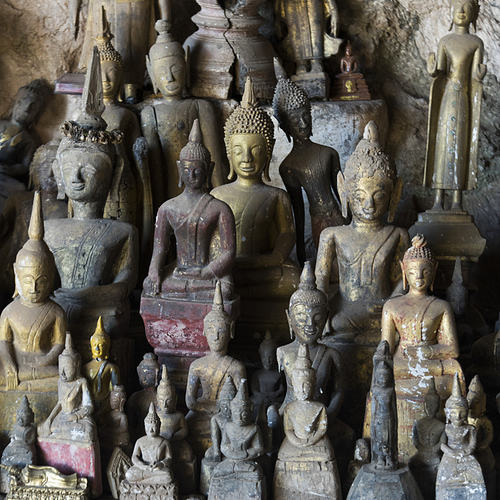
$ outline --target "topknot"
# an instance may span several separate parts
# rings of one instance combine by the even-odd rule
[[[406,250],[405,255],[404,253],[403,264],[411,260],[429,260],[433,263],[437,262],[436,261],[435,255],[429,247],[427,247],[427,243],[425,235],[417,234],[412,239],[412,246]]]
[[[94,40],[99,52],[100,61],[111,61],[123,66],[123,61],[121,55],[116,50],[111,43],[111,41],[114,37],[110,30],[110,23],[107,21],[105,8],[102,5],[100,21],[102,31]]]
[[[179,160],[201,160],[205,162],[207,166],[211,163],[211,158],[210,152],[204,144],[202,132],[199,124],[199,120],[195,119],[190,133],[188,143],[182,149],[180,153]]]

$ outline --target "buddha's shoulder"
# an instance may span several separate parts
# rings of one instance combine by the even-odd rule
[[[125,235],[136,236],[137,230],[133,225],[126,222],[116,220],[101,218],[103,219],[94,219],[86,220],[67,218],[65,219],[53,219],[45,221],[45,228],[49,237],[52,237],[57,234],[64,238],[68,235],[80,233],[85,233],[93,229],[98,231],[106,229],[112,231],[114,235]]]

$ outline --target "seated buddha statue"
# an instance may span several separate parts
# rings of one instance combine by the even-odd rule
[[[342,205],[342,214],[346,218],[350,209],[352,219],[349,225],[326,228],[321,234],[316,265],[316,276],[318,288],[325,293],[329,293],[331,271],[336,257],[339,269],[339,289],[330,305],[331,317],[327,325],[327,331],[341,339],[377,346],[380,339],[380,326],[382,306],[390,296],[402,293],[402,282],[399,262],[409,244],[408,231],[384,223],[384,214],[389,211],[388,222],[392,221],[401,195],[403,180],[397,177],[394,163],[382,149],[377,125],[372,121],[367,124],[362,139],[345,165],[344,173],[338,172],[337,185]]]
[[[64,347],[64,337],[66,330],[66,316],[63,308],[49,297],[53,290],[54,279],[56,268],[54,257],[44,240],[44,227],[40,191],[35,192],[31,218],[28,232],[29,238],[17,255],[14,269],[16,288],[16,298],[2,312],[0,319],[0,359],[3,367],[0,373],[0,385],[8,390],[37,391],[56,391],[58,375],[57,359]]]
[[[251,80],[248,76],[241,105],[229,116],[225,126],[225,142],[230,165],[229,179],[235,181],[212,190],[213,196],[227,203],[231,208],[235,217],[236,229],[236,260],[233,270],[235,292],[243,298],[276,299],[288,300],[296,288],[299,280],[299,267],[288,258],[295,244],[295,232],[289,195],[283,190],[264,183],[264,179],[269,182],[269,168],[274,142],[274,126],[268,114],[257,106],[257,101],[254,94]]]
[[[120,175],[120,169],[115,171],[116,150],[115,143],[120,141],[123,134],[117,130],[106,132],[106,123],[101,116],[104,110],[102,99],[102,82],[100,74],[100,64],[97,48],[94,48],[92,60],[88,70],[82,99],[84,111],[76,121],[67,122],[61,127],[65,136],[59,146],[53,168],[58,185],[60,197],[67,196],[72,204],[73,218],[46,221],[46,241],[54,255],[61,286],[55,292],[55,300],[66,310],[69,326],[76,339],[88,339],[93,332],[98,318],[102,316],[104,328],[112,338],[127,333],[130,311],[128,296],[133,289],[137,279],[138,253],[138,240],[137,229],[128,223],[103,218],[103,212],[114,174]]]
[[[236,249],[234,217],[229,206],[208,193],[208,184],[213,165],[209,151],[204,145],[199,120],[195,118],[187,145],[182,149],[177,163],[180,182],[185,185],[184,191],[179,195],[164,202],[158,211],[155,230],[153,254],[148,275],[144,283],[145,294],[150,295],[160,294],[164,298],[203,300],[213,299],[215,283],[219,279],[224,298],[231,299],[233,288],[231,270],[234,263]],[[177,260],[165,266],[170,240],[172,233],[176,236]]]

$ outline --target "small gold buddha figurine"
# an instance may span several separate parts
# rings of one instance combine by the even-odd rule
[[[233,270],[235,292],[243,298],[276,299],[288,300],[296,288],[299,280],[299,270],[297,265],[288,258],[295,243],[295,234],[292,211],[289,196],[284,190],[265,184],[264,180],[269,181],[269,166],[274,145],[274,126],[268,114],[258,107],[249,76],[246,81],[245,92],[240,106],[230,115],[225,125],[225,140],[227,153],[230,163],[229,179],[235,181],[212,190],[213,196],[227,203],[231,208],[235,217],[236,229],[236,260]]]
[[[160,294],[162,298],[180,299],[185,298],[194,300],[213,299],[216,280],[220,280],[224,298],[231,299],[233,286],[231,272],[236,252],[234,217],[229,206],[208,193],[208,186],[213,164],[209,150],[204,145],[199,120],[195,118],[187,144],[181,151],[177,165],[179,173],[179,182],[185,185],[184,191],[179,195],[163,203],[158,212],[156,222],[153,253],[148,275],[144,283],[145,294],[150,295]],[[175,234],[177,260],[165,267],[171,234]]]
[[[183,413],[177,410],[177,397],[174,385],[169,378],[166,366],[162,365],[162,377],[157,389],[157,413],[161,423],[159,435],[169,441],[172,453],[172,471],[178,482],[179,493],[183,495],[195,493],[198,482],[197,465],[196,458],[190,446],[185,439],[188,434],[188,427]]]
[[[342,204],[343,217],[347,217],[350,209],[352,220],[350,225],[326,228],[321,234],[316,265],[316,276],[319,289],[328,295],[332,265],[337,258],[339,270],[339,291],[330,305],[331,317],[327,326],[327,332],[337,335],[342,339],[375,345],[379,342],[381,313],[383,304],[389,297],[402,293],[402,281],[399,263],[409,243],[408,231],[384,223],[383,216],[388,212],[388,221],[392,222],[401,195],[403,180],[397,177],[394,163],[382,149],[377,125],[372,121],[367,124],[362,139],[345,165],[344,173],[338,173],[337,185]]]
[[[186,405],[190,411],[186,417],[190,432],[189,441],[196,455],[201,459],[211,444],[210,420],[217,413],[217,402],[218,396],[223,387],[226,377],[230,374],[235,384],[239,384],[241,379],[246,378],[246,372],[244,364],[228,355],[227,352],[228,344],[234,333],[234,321],[224,310],[220,283],[217,283],[212,310],[207,315],[204,320],[204,332],[211,352],[203,357],[194,360],[189,367],[188,378],[186,390]],[[201,387],[201,395],[198,394]]]
[[[98,426],[103,426],[111,409],[110,404],[110,395],[114,386],[120,384],[120,375],[118,366],[108,361],[110,345],[110,339],[105,330],[103,324],[102,317],[99,317],[95,331],[90,340],[92,355],[92,360],[83,366],[82,371],[83,376],[87,379],[94,404],[94,418]]]
[[[76,121],[67,122],[61,127],[65,136],[61,141],[53,168],[61,198],[67,196],[71,201],[74,218],[46,221],[46,242],[54,254],[61,285],[55,292],[55,299],[67,312],[69,326],[76,339],[88,339],[94,330],[98,317],[102,316],[104,326],[110,337],[124,336],[128,328],[130,309],[128,296],[137,281],[138,251],[138,230],[128,223],[103,218],[103,211],[114,176],[119,175],[120,170],[115,163],[117,159],[115,144],[121,140],[123,133],[117,130],[106,132],[106,123],[101,116],[105,109],[102,99],[102,82],[98,49],[94,48],[92,61],[87,72],[82,102],[82,113]]]
[[[3,371],[0,375],[0,383],[8,390],[28,390],[45,391],[56,390],[58,375],[57,360],[64,347],[64,338],[67,324],[64,309],[49,297],[53,290],[56,267],[53,255],[44,240],[44,226],[40,192],[36,191],[34,197],[33,206],[28,233],[29,239],[18,253],[14,267],[16,286],[16,299],[4,309],[0,317],[0,356],[3,366]]]
[[[211,184],[216,187],[224,182],[226,176],[223,161],[221,138],[215,113],[210,103],[202,99],[187,98],[183,100],[183,92],[187,82],[188,67],[184,50],[179,42],[175,41],[170,31],[172,23],[169,1],[160,2],[161,19],[156,22],[155,27],[158,33],[156,43],[150,48],[147,66],[155,92],[160,91],[163,97],[161,102],[145,107],[141,113],[141,124],[144,136],[147,140],[150,158],[151,183],[153,192],[153,204],[156,211],[164,201],[180,194],[182,187],[179,183],[178,171],[176,165],[181,149],[186,145],[194,120],[198,118],[205,143],[214,162],[214,168],[211,175]]]
[[[274,114],[289,141],[292,137],[293,146],[292,150],[279,166],[279,173],[290,196],[294,214],[297,242],[297,252],[299,264],[303,267],[306,257],[304,235],[305,217],[302,190],[307,194],[314,246],[318,247],[321,231],[327,227],[345,224],[338,205],[339,196],[337,190],[337,176],[341,169],[339,155],[335,149],[311,141],[312,129],[311,104],[306,92],[290,80],[277,57],[274,61],[278,82],[276,86],[273,101]]]
[[[70,490],[78,490],[78,497],[82,497],[81,492],[86,493],[88,481],[86,477],[78,478],[76,473],[65,475],[59,472],[56,468],[50,466],[28,465],[21,471],[20,477],[20,481],[16,481],[16,486],[27,487],[30,489],[22,488],[24,494],[29,496],[29,498],[35,499],[39,498],[43,499],[47,498],[48,490],[52,489],[63,490],[65,495],[70,496]],[[42,490],[40,494],[36,493],[37,488]]]
[[[92,398],[87,381],[81,374],[81,356],[73,347],[71,334],[67,332],[65,349],[59,356],[58,402],[46,420],[38,426],[38,436],[44,438],[66,442],[84,442],[91,443],[97,440],[96,426],[92,417],[93,407]]]
[[[468,424],[473,425],[476,430],[476,444],[474,456],[478,461],[482,471],[487,490],[488,499],[492,500],[496,498],[496,481],[495,458],[490,447],[494,436],[494,429],[491,421],[485,414],[487,397],[477,374],[472,380],[468,388],[467,399],[469,407],[468,420]]]
[[[300,344],[298,356],[293,368],[292,375],[295,400],[287,404],[284,409],[283,416],[285,438],[279,450],[274,477],[274,499],[283,500],[291,498],[305,498],[322,497],[338,500],[342,498],[339,475],[333,447],[327,435],[328,422],[327,409],[324,404],[313,400],[316,383],[316,371],[312,368],[307,344]]]
[[[424,185],[436,189],[435,201],[432,210],[443,210],[444,192],[449,189],[453,194],[451,210],[462,211],[462,191],[475,189],[477,185],[477,166],[478,144],[477,132],[479,128],[482,97],[483,79],[486,73],[486,67],[483,63],[484,46],[482,40],[475,35],[468,33],[471,23],[475,32],[479,8],[478,0],[450,0],[452,20],[450,29],[454,28],[454,32],[443,37],[439,42],[437,53],[430,53],[427,66],[428,72],[433,79],[430,92],[428,120],[427,148],[424,179]]]
[[[462,395],[458,372],[454,378],[452,395],[447,399],[445,410],[447,422],[445,429],[448,443],[442,443],[441,448],[444,454],[438,469],[436,488],[436,500],[448,500],[452,498],[465,498],[473,500],[486,500],[486,489],[480,465],[474,456],[474,452],[477,442],[477,432],[475,427],[467,423],[468,405],[467,399]]]

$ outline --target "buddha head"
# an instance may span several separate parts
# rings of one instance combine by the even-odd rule
[[[455,373],[452,394],[446,402],[445,408],[445,412],[447,420],[447,423],[457,426],[461,426],[467,424],[468,408],[468,401],[462,394],[458,373]]]
[[[310,359],[308,346],[302,343],[299,347],[298,356],[292,371],[292,381],[295,399],[299,401],[307,401],[312,399],[313,397],[316,385],[316,372],[312,367],[311,361]]]
[[[246,379],[242,379],[236,395],[231,402],[231,410],[232,422],[238,426],[243,427],[251,423],[253,404],[248,394],[247,382]]]
[[[228,342],[234,337],[234,321],[226,311],[225,313],[220,283],[219,280],[216,284],[212,310],[204,317],[204,332],[211,352],[225,355],[227,351]]]
[[[147,437],[155,437],[159,435],[160,427],[161,423],[160,419],[157,414],[153,403],[150,403],[149,411],[144,421],[144,426],[146,433]]]
[[[380,223],[384,215],[388,210],[388,221],[393,222],[396,209],[401,197],[403,183],[402,179],[397,177],[394,163],[382,149],[380,142],[380,136],[378,128],[374,121],[370,121],[365,128],[363,138],[345,164],[344,173],[339,172],[337,178],[337,185],[342,205],[342,214],[344,218],[348,217],[349,207],[354,221],[362,223]]]
[[[284,69],[280,63],[278,58],[274,58],[275,71],[278,82],[275,89],[273,100],[273,106],[274,114],[280,126],[287,136],[288,142],[292,138],[297,141],[301,142],[309,139],[312,134],[312,126],[311,107],[309,99],[304,91],[288,78]]]
[[[389,388],[394,386],[393,377],[393,371],[389,365],[384,361],[380,361],[374,369],[375,370],[374,377],[374,383],[376,387]]]
[[[110,394],[110,405],[111,409],[116,411],[123,412],[126,400],[126,393],[124,385],[115,385],[112,390]]]
[[[28,232],[29,239],[18,253],[14,265],[15,284],[16,288],[15,296],[19,294],[23,302],[27,305],[31,305],[44,303],[48,298],[53,289],[56,266],[53,254],[43,239],[44,235],[44,226],[40,191],[35,191],[31,217]]]
[[[345,56],[349,57],[350,56],[352,55],[352,47],[350,41],[348,40],[346,44],[345,51]]]
[[[169,377],[166,365],[162,365],[162,376],[159,384],[157,390],[157,406],[159,411],[164,411],[167,413],[171,413],[176,410],[177,402],[177,398],[175,388]]]
[[[467,399],[469,407],[469,416],[473,418],[478,418],[484,415],[486,408],[486,394],[477,374],[471,381],[467,395]]]
[[[57,185],[52,168],[61,140],[60,138],[55,138],[48,143],[41,146],[36,150],[30,165],[30,170],[29,175],[30,179],[29,183],[29,187],[33,187],[36,189],[41,189],[44,195],[51,194],[57,194]]]
[[[104,329],[102,317],[99,316],[95,332],[91,337],[90,340],[92,355],[93,359],[95,359],[99,361],[103,361],[109,359],[110,340],[109,336]]]
[[[259,347],[259,353],[262,365],[264,369],[269,370],[275,370],[277,365],[276,353],[277,345],[276,341],[272,337],[271,332],[267,329],[264,339]]]
[[[33,425],[34,421],[34,413],[29,404],[28,397],[24,395],[20,405],[17,410],[16,415],[16,424],[21,427],[27,427]]]
[[[203,142],[203,137],[198,119],[195,119],[190,133],[188,143],[182,148],[177,164],[179,176],[179,188],[184,184],[188,191],[203,191],[208,192],[209,188],[210,180],[214,165],[209,151],[205,146]]]
[[[158,33],[156,43],[152,46],[146,59],[146,65],[156,94],[159,90],[165,99],[170,100],[174,100],[181,99],[185,87],[187,83],[188,72],[187,61],[189,57],[189,53],[186,54],[181,44],[174,39],[171,33],[171,15],[170,4],[167,0],[165,11],[162,11],[162,18],[156,22],[155,28]]]
[[[430,382],[429,389],[425,396],[424,402],[424,406],[425,412],[428,417],[436,417],[439,410],[440,404],[440,397],[436,390],[434,377],[431,377]]]
[[[473,30],[476,31],[476,25],[479,12],[479,4],[477,0],[451,0],[450,4],[451,6],[451,14],[452,22],[449,29],[451,30],[454,25],[458,27],[468,27],[471,23],[473,26]]]
[[[369,460],[370,452],[369,446],[368,442],[364,439],[358,439],[355,444],[354,457],[355,460],[359,462],[366,462]]]
[[[217,409],[227,421],[231,419],[231,401],[235,398],[237,391],[235,386],[231,375],[228,375],[225,380],[223,387],[219,395],[217,402]]]
[[[463,284],[462,270],[461,263],[461,258],[457,256],[455,264],[452,282],[446,291],[446,299],[451,305],[456,316],[460,317],[464,315],[469,303],[469,294],[467,289]]]
[[[67,331],[66,336],[65,348],[58,358],[59,372],[60,379],[64,382],[71,382],[75,380],[80,376],[81,362],[81,355],[74,349],[71,334]]]
[[[227,120],[224,129],[224,139],[230,166],[229,180],[233,180],[236,176],[243,179],[260,179],[262,175],[266,181],[270,181],[269,172],[269,167],[274,145],[274,128],[271,118],[265,111],[258,107],[252,84],[251,78],[247,76],[241,105],[237,107]]]
[[[95,44],[98,49],[101,66],[103,94],[104,103],[113,102],[118,95],[123,82],[123,61],[121,55],[116,51],[111,42],[114,37],[110,30],[110,24],[106,18],[106,12],[104,6],[102,6],[100,23],[101,25],[101,33],[95,39]]]
[[[11,116],[12,120],[24,127],[28,127],[36,124],[41,115],[45,109],[51,91],[47,83],[44,79],[35,79],[27,85],[20,88],[13,102],[11,110]]]
[[[158,384],[158,381],[160,369],[160,365],[155,354],[151,352],[144,354],[143,359],[139,364],[137,368],[137,371],[140,385],[146,390],[154,390]]]
[[[406,290],[407,283],[410,289],[421,293],[426,292],[429,287],[432,291],[435,276],[438,264],[434,254],[428,246],[424,235],[418,234],[412,238],[412,245],[405,253],[401,266],[403,278],[403,285]]]
[[[381,340],[374,354],[373,358],[372,387],[381,387],[385,388],[394,387],[393,362],[393,356],[392,356],[389,344],[386,340]]]
[[[305,263],[300,279],[299,289],[293,293],[290,299],[288,312],[286,312],[292,338],[295,336],[299,342],[311,346],[316,344],[318,340],[322,335],[328,316],[328,305],[326,295],[316,287],[315,274],[309,261]]]

